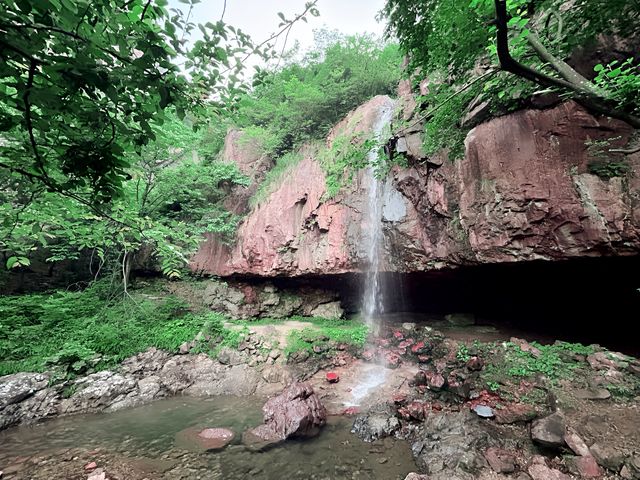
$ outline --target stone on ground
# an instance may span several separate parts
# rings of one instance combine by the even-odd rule
[[[564,438],[566,430],[566,426],[565,421],[562,415],[558,413],[553,413],[555,414],[533,421],[531,428],[531,437],[533,441],[543,446],[553,448],[558,448],[564,446],[565,444]]]

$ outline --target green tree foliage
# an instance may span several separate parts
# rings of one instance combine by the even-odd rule
[[[577,47],[591,48],[601,36],[631,38],[637,34],[637,26],[640,21],[640,4],[623,0],[583,0],[572,3],[571,8],[562,8],[565,2],[557,0],[465,0],[412,2],[407,0],[387,0],[382,13],[389,21],[388,32],[399,39],[401,48],[412,60],[408,71],[415,73],[416,80],[428,78],[430,92],[421,100],[428,110],[423,116],[427,121],[427,151],[431,153],[446,146],[445,140],[459,127],[467,105],[489,100],[494,113],[503,113],[523,106],[527,98],[537,90],[554,91],[573,97],[595,112],[620,118],[635,126],[639,125],[637,110],[640,100],[636,82],[640,75],[640,57],[618,59],[624,64],[602,65],[585,78],[565,62]],[[461,147],[462,132],[453,146]]]
[[[215,232],[228,239],[238,220],[220,206],[223,195],[231,186],[248,182],[234,166],[215,161],[229,122],[224,120],[238,95],[246,89],[241,80],[244,61],[251,55],[272,59],[274,40],[308,15],[317,16],[316,1],[305,2],[303,11],[290,20],[280,12],[279,30],[258,46],[244,33],[221,20],[198,25],[191,21],[193,8],[201,0],[180,0],[186,11],[169,7],[167,0],[7,0],[0,11],[0,189],[1,203],[0,249],[10,270],[29,265],[32,254],[45,248],[49,262],[76,257],[84,250],[93,251],[92,257],[113,268],[120,267],[125,287],[133,257],[142,249],[155,253],[165,274],[175,278],[204,232]],[[196,28],[200,39],[191,42],[190,35]]]
[[[223,110],[237,93],[242,64],[249,54],[271,55],[272,41],[255,46],[246,34],[222,21],[197,25],[190,21],[191,8],[201,0],[183,0],[189,8],[186,14],[180,10],[168,8],[168,0],[6,0],[0,12],[0,166],[46,185],[48,189],[62,192],[79,191],[92,201],[105,202],[117,195],[130,174],[130,152],[136,152],[157,137],[154,125],[163,125],[165,108],[171,107],[181,119],[187,111],[197,111],[206,105]],[[318,15],[314,2],[308,2],[303,13],[290,21],[281,14],[281,33],[286,31],[306,14]],[[200,30],[201,38],[191,44],[188,38],[195,28]]]
[[[324,138],[332,126],[344,117],[346,113],[378,94],[394,94],[401,71],[401,59],[396,45],[383,43],[370,36],[343,36],[333,32],[321,31],[316,33],[316,46],[299,60],[270,72],[263,72],[255,88],[241,98],[235,120],[239,127],[245,128],[264,139],[270,153],[279,156],[310,140]]]
[[[235,184],[247,185],[247,181],[234,164],[224,164],[207,155],[207,143],[186,124],[174,117],[169,117],[155,141],[142,148],[141,153],[130,160],[133,165],[127,171],[130,178],[123,183],[121,195],[102,208],[102,214],[98,214],[84,203],[23,181],[16,173],[4,177],[1,193],[0,215],[4,220],[0,227],[0,249],[7,259],[6,266],[11,269],[28,264],[30,256],[42,249],[48,253],[48,262],[78,258],[82,250],[90,250],[97,261],[112,269],[118,266],[125,281],[135,255],[143,247],[157,256],[163,272],[170,277],[178,277],[189,255],[197,246],[204,232],[215,232],[226,238],[231,238],[238,220],[220,205],[226,189]]]

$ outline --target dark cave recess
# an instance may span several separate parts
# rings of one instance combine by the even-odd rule
[[[385,312],[414,312],[436,316],[461,312],[473,313],[480,323],[500,324],[538,333],[547,337],[582,343],[597,343],[640,355],[640,343],[634,333],[640,310],[640,256],[628,257],[604,257],[562,261],[534,261],[463,267],[429,272],[399,273],[381,273],[380,279],[383,290]],[[339,291],[344,308],[350,313],[359,310],[363,276],[356,274],[291,278],[275,278],[270,281],[282,288],[292,289],[303,285]]]

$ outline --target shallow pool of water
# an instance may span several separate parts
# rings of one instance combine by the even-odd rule
[[[264,452],[252,452],[241,444],[241,432],[262,422],[262,400],[254,398],[220,397],[203,399],[176,397],[133,409],[113,413],[76,416],[54,419],[32,426],[19,427],[0,432],[0,470],[5,469],[5,479],[41,479],[55,471],[60,475],[53,478],[87,478],[82,466],[92,459],[109,474],[108,478],[136,479],[140,478],[267,479],[403,479],[406,474],[415,469],[408,444],[390,439],[371,444],[363,442],[350,432],[352,420],[345,417],[330,417],[328,424],[317,437],[305,440],[292,440]],[[210,453],[187,451],[176,439],[176,434],[187,427],[230,427],[236,434],[234,442],[222,451]]]

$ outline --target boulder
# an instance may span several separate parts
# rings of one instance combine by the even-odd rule
[[[427,416],[421,429],[417,434],[411,446],[414,459],[421,470],[436,479],[451,479],[474,480],[479,477],[478,472],[489,465],[484,456],[490,441],[490,434],[485,428],[481,420],[474,414],[467,410],[459,412],[444,412]]]
[[[217,359],[221,364],[234,366],[235,365],[240,365],[248,362],[247,355],[237,350],[227,347],[222,347],[218,353]]]
[[[442,390],[445,385],[446,381],[444,377],[440,374],[436,372],[427,371],[425,374],[426,384],[429,389],[434,391],[438,391]]]
[[[570,470],[578,475],[582,479],[596,479],[602,477],[604,473],[602,469],[591,455],[575,457],[573,457],[567,460]]]
[[[43,389],[48,385],[49,377],[47,374],[39,373],[34,373],[22,372],[14,374],[0,377],[0,410],[9,405],[18,403],[34,394],[36,392]]]
[[[309,383],[293,383],[284,389],[281,394],[268,400],[263,407],[264,424],[245,432],[243,436],[243,442],[251,447],[262,443],[269,444],[278,443],[292,437],[308,437],[317,435],[326,422],[327,412]]]
[[[484,363],[482,359],[480,357],[474,356],[473,355],[466,363],[466,368],[471,371],[480,371],[484,367]]]
[[[533,441],[543,446],[553,448],[559,448],[565,445],[564,439],[566,428],[564,417],[560,413],[555,413],[551,415],[534,421],[531,426],[531,437]]]
[[[605,388],[590,388],[586,389],[579,389],[575,391],[576,398],[591,400],[605,400],[611,398],[611,393]]]
[[[62,400],[60,407],[60,412],[66,414],[85,412],[94,412],[103,410],[125,399],[128,394],[134,392],[137,386],[137,382],[133,376],[128,375],[124,375],[110,371],[101,371],[79,379],[74,384],[76,391],[70,398]],[[124,408],[129,405],[123,405]]]
[[[509,340],[516,345],[524,352],[528,352],[536,358],[540,357],[542,353],[539,349],[531,345],[525,340],[513,337]]]

